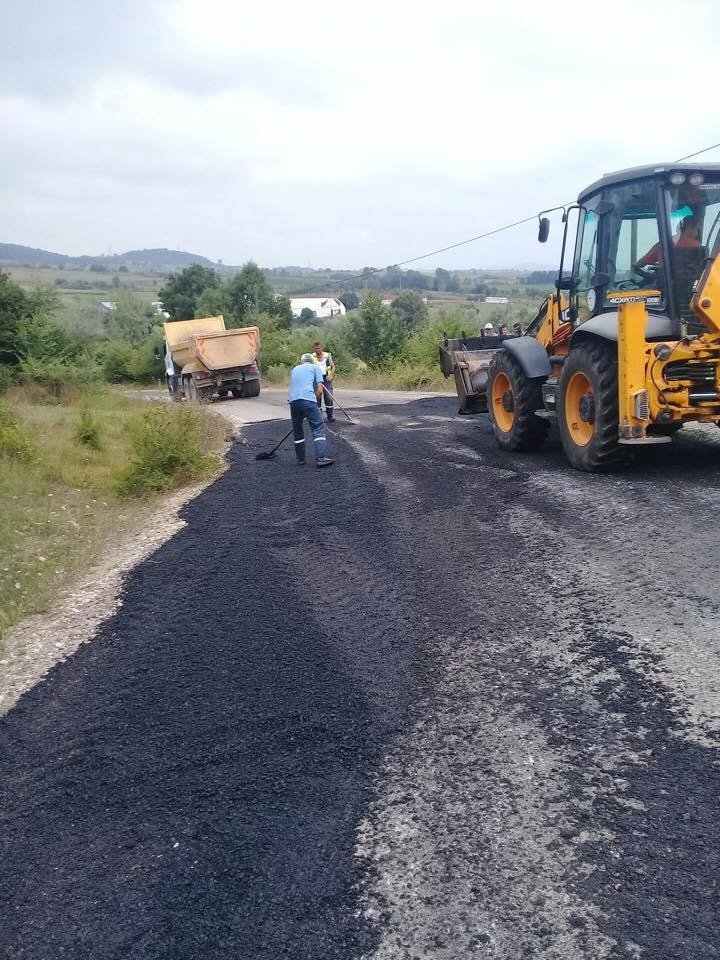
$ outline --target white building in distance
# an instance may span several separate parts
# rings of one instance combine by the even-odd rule
[[[345,315],[346,309],[344,305],[339,299],[332,297],[325,297],[321,298],[290,298],[292,314],[298,318],[304,309],[310,309],[318,319]]]
[[[486,296],[485,299],[485,303],[494,304],[506,304],[510,301],[508,297],[492,296]]]

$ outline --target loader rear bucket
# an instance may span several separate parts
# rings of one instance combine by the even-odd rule
[[[489,363],[504,337],[465,337],[454,339],[445,338],[439,347],[440,366],[445,377],[454,376],[459,405],[458,412],[462,415],[487,412],[487,380]]]

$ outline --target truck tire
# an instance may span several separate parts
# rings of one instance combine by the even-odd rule
[[[174,378],[172,378],[166,374],[166,383],[169,395],[173,402],[181,402],[182,394],[178,387],[177,382],[173,383]]]
[[[569,462],[575,469],[591,472],[598,472],[612,468],[620,460],[619,431],[617,349],[616,345],[597,338],[583,338],[577,345],[573,346],[563,367],[558,390],[558,425],[564,451]]]
[[[243,388],[243,397],[256,397],[260,395],[261,384],[259,379],[255,380],[246,381]]]
[[[194,404],[199,403],[200,400],[198,388],[192,375],[185,375],[185,394],[187,401]]]
[[[234,399],[239,399],[243,397],[243,392],[242,388],[233,388],[231,391]]]
[[[496,441],[501,448],[508,451],[526,451],[538,449],[545,441],[549,427],[548,420],[536,416],[536,412],[543,407],[542,392],[542,380],[527,378],[517,360],[501,348],[493,355],[488,371],[487,393],[489,418]]]
[[[223,399],[227,397],[230,391],[227,389],[219,389],[218,392],[218,396]]]

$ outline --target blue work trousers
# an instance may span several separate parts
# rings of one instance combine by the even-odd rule
[[[332,395],[332,382],[327,377],[323,377],[323,384],[328,388],[327,391],[323,391],[323,396],[317,402],[319,408],[322,409],[322,401],[324,396],[325,407],[328,420],[331,421],[334,419],[334,405]]]
[[[312,431],[315,459],[325,458],[326,452],[326,443],[324,423],[321,411],[317,403],[313,401],[301,399],[290,402],[291,415],[294,437],[294,444],[296,457],[299,463],[305,463],[305,448],[304,419],[308,420]]]

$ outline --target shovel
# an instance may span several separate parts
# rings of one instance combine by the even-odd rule
[[[292,426],[290,429],[276,445],[272,450],[258,453],[255,458],[258,461],[272,460],[275,456],[276,452],[291,435],[293,432]]]
[[[327,386],[323,385],[323,389],[330,397],[334,405],[337,405],[339,409],[343,412],[349,423],[353,425],[359,425],[357,421],[351,418],[347,412],[342,406],[335,398],[333,392],[327,388]]]

